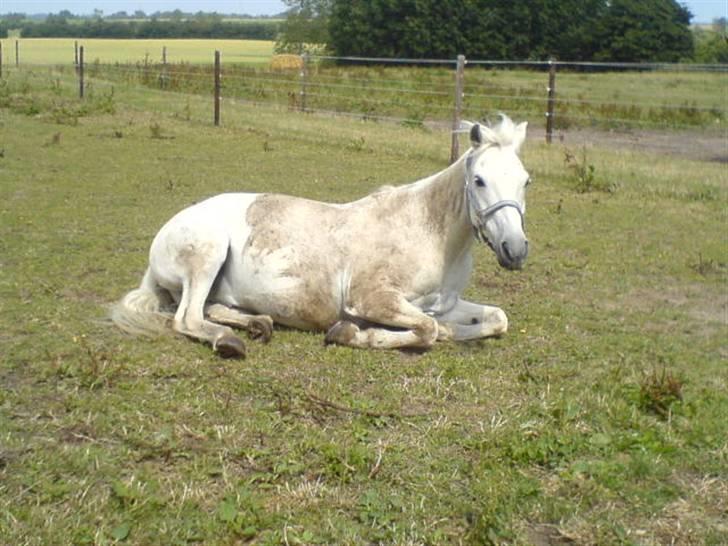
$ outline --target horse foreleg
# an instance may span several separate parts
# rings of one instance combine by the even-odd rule
[[[508,321],[505,313],[499,307],[477,304],[463,300],[458,300],[456,306],[446,313],[435,317],[440,327],[440,339],[451,339],[459,341],[466,341],[505,334],[508,328]]]
[[[359,348],[391,349],[398,348],[430,348],[438,338],[438,327],[437,322],[408,301],[399,292],[376,292],[367,296],[355,307],[347,308],[346,312],[357,320],[341,320],[330,328],[326,336],[326,343],[334,343]]]
[[[270,316],[264,315],[251,315],[222,304],[209,304],[204,309],[205,315],[213,322],[234,327],[248,331],[251,338],[260,340],[266,343],[270,340],[273,332],[273,321]]]

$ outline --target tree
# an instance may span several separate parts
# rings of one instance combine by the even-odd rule
[[[15,13],[9,13],[2,15],[1,20],[6,24],[10,25],[10,28],[15,28],[11,25],[18,25],[18,26],[28,19],[28,16],[24,13],[13,12]]]
[[[694,31],[695,49],[695,61],[701,63],[728,63],[728,35],[726,35],[726,17],[714,19],[711,29],[698,28]]]
[[[353,1],[333,0],[330,29],[332,47],[339,55],[354,55],[451,58],[458,54],[485,59],[540,59],[555,55],[561,58],[569,58],[572,51],[577,51],[579,60],[592,53],[594,46],[588,46],[593,23],[606,0],[523,0],[516,2],[509,0],[391,0]]]
[[[531,32],[531,41],[529,58],[536,59],[545,59],[551,57],[563,60],[576,61],[591,61],[598,45],[593,30],[606,11],[606,3],[602,0],[544,0],[537,9]]]
[[[314,46],[318,46],[329,43],[329,16],[333,0],[282,0],[289,8],[287,12],[286,19],[282,25],[280,34],[276,43],[276,52],[302,53]]]
[[[377,57],[452,58],[460,52],[471,58],[502,60],[546,59],[551,56],[564,60],[620,60],[643,61],[648,60],[671,61],[691,56],[692,48],[689,28],[690,12],[672,0],[339,0],[330,0],[331,5],[329,22],[330,47],[339,56],[361,55]]]
[[[600,45],[594,56],[595,60],[625,62],[676,62],[693,57],[693,41],[689,26],[691,15],[688,9],[679,4],[674,0],[611,0],[604,16],[600,21],[595,31]]]

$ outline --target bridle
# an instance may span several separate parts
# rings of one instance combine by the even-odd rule
[[[525,227],[524,213],[521,204],[514,200],[502,200],[495,203],[484,208],[476,208],[477,199],[475,197],[473,188],[468,179],[467,169],[466,171],[465,182],[464,188],[465,192],[465,199],[469,210],[477,220],[477,225],[473,224],[476,239],[488,244],[492,249],[492,244],[484,233],[487,220],[498,211],[506,207],[511,207],[516,209],[520,216],[522,229]]]

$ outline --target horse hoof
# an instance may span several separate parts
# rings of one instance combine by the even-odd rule
[[[252,320],[248,328],[248,334],[250,339],[267,343],[270,341],[273,333],[273,321],[268,317],[260,317]]]
[[[353,323],[349,321],[337,321],[327,332],[324,341],[325,345],[337,344],[342,345],[349,345],[359,331],[359,328]]]
[[[245,346],[241,340],[235,336],[229,335],[223,335],[215,344],[214,349],[220,357],[228,359],[229,358],[241,359],[246,357],[246,353]]]

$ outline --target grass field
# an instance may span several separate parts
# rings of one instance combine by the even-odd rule
[[[146,40],[78,39],[79,45],[84,46],[85,61],[90,64],[95,62],[108,63],[142,63],[146,60],[150,63],[162,63],[162,48],[167,47],[167,60],[171,63],[183,62],[197,64],[212,63],[215,49],[222,51],[226,62],[267,63],[272,55],[274,43],[269,41],[247,40],[176,40],[172,39]],[[65,64],[72,66],[75,58],[74,39],[48,38],[19,39],[20,59],[21,64],[43,65],[52,64]],[[15,65],[15,39],[2,40],[3,50],[3,63],[7,65]]]
[[[679,67],[645,71],[606,71],[587,73],[567,67],[560,67],[556,82],[555,128],[562,129],[591,127],[630,129],[698,129],[716,134],[725,131],[728,113],[725,90],[728,85],[728,72],[693,71]],[[223,92],[225,97],[299,107],[302,84],[299,66],[289,70],[271,69],[274,42],[231,40],[81,40],[89,75],[114,81],[158,87],[164,81],[168,90],[210,94],[214,50],[221,50],[223,67]],[[360,63],[338,64],[320,60],[309,62],[306,78],[306,107],[313,110],[346,112],[370,118],[392,117],[406,120],[411,124],[452,119],[454,84],[453,68],[426,66],[365,66]],[[474,120],[495,111],[502,111],[530,118],[534,124],[545,125],[547,74],[544,68],[507,68],[473,64],[468,66],[465,77],[463,116]],[[20,41],[21,65],[72,65],[74,58],[74,39],[26,39]],[[14,39],[3,42],[4,62],[7,67],[14,67]],[[167,47],[168,66],[161,68],[162,48]]]
[[[73,79],[38,72],[13,72],[0,85],[0,542],[6,544],[555,544],[722,544],[728,532],[728,356],[726,208],[728,187],[725,165],[591,147],[575,150],[529,142],[523,158],[534,179],[528,197],[529,262],[521,273],[500,270],[488,248],[478,247],[467,298],[499,305],[509,314],[511,329],[503,338],[468,344],[443,343],[428,353],[368,352],[323,346],[323,335],[279,329],[268,346],[249,342],[247,361],[220,361],[207,347],[182,338],[140,339],[124,336],[104,322],[106,306],[140,282],[151,238],[172,213],[207,196],[228,190],[276,191],[330,201],[353,200],[382,185],[405,183],[443,168],[449,153],[448,133],[242,106],[225,108],[222,128],[211,127],[208,99],[140,88],[92,89],[85,103],[77,102]]]

